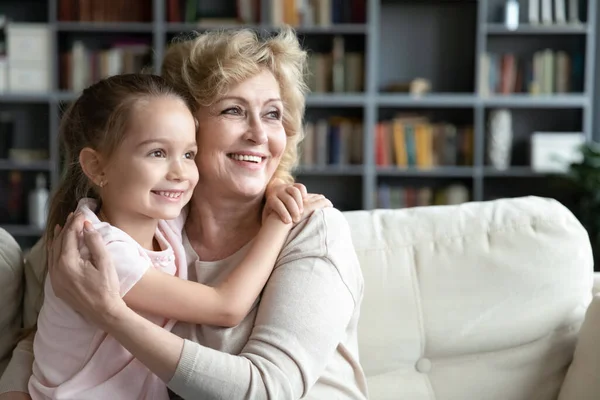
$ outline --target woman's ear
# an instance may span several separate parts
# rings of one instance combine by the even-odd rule
[[[103,160],[100,154],[95,150],[91,148],[87,147],[82,149],[79,155],[79,162],[84,173],[94,184],[100,187],[104,186],[106,178],[105,177]]]

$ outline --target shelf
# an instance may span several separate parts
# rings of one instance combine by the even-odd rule
[[[558,25],[533,25],[527,24],[521,25],[515,30],[509,30],[502,24],[487,24],[484,28],[487,33],[491,35],[584,35],[588,33],[588,27],[584,24],[576,25],[572,24]]]
[[[515,166],[511,167],[504,171],[498,170],[492,167],[484,167],[484,177],[495,177],[518,178],[546,178],[551,176],[555,176],[558,174],[554,174],[537,172],[526,166]]]
[[[329,94],[309,94],[306,99],[306,105],[314,107],[363,107],[366,101],[366,96],[363,94],[347,93],[349,94],[341,93],[333,93]]]
[[[301,166],[296,169],[293,174],[295,175],[310,176],[359,176],[363,174],[365,167],[362,165],[344,165],[340,166],[334,165],[328,165],[326,166]]]
[[[397,177],[413,177],[450,178],[454,177],[459,178],[470,178],[474,176],[474,167],[442,167],[427,169],[409,168],[385,167],[378,167],[376,171],[378,176]]]
[[[513,94],[515,95],[498,95],[482,98],[481,100],[484,106],[493,107],[526,108],[565,108],[574,107],[578,108],[587,106],[588,98],[582,94],[567,94],[545,95]]]
[[[196,31],[202,32],[203,31],[218,29],[228,29],[247,28],[260,31],[269,32],[275,32],[280,28],[267,25],[250,25],[236,24],[215,26],[190,23],[168,23],[165,30],[169,33],[182,33]],[[306,35],[315,34],[365,34],[368,30],[366,24],[335,24],[328,26],[316,26],[296,27],[294,28],[297,33]]]
[[[453,108],[472,107],[477,103],[477,98],[472,94],[430,94],[421,96],[417,96],[406,94],[379,94],[377,98],[377,103],[379,106],[398,107],[444,107]]]
[[[4,93],[0,93],[0,102],[5,103],[41,103],[48,102],[51,97],[49,93],[12,93],[6,92]]]
[[[96,32],[119,33],[124,32],[147,33],[153,33],[153,23],[137,22],[56,22],[56,28],[58,32]]]
[[[4,229],[13,236],[40,236],[43,234],[43,230],[33,226],[25,225],[4,225],[0,224],[0,228]]]
[[[54,168],[50,161],[40,161],[26,162],[16,161],[12,160],[0,159],[0,171],[9,171],[13,170],[24,171],[48,171]]]
[[[63,101],[67,102],[74,101],[79,97],[80,93],[65,91],[60,91],[52,94],[52,97],[56,99],[58,101]]]

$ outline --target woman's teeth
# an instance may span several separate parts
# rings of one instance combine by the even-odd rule
[[[250,162],[259,163],[262,161],[262,157],[258,156],[250,155],[248,155],[230,154],[229,157],[235,160],[242,161],[246,161]]]

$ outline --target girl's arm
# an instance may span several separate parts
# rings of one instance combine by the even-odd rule
[[[136,310],[192,323],[231,327],[237,325],[249,311],[269,277],[278,255],[287,237],[292,225],[283,223],[276,214],[269,214],[246,256],[227,278],[214,287],[172,276],[153,268],[149,268],[139,281],[134,285],[124,297],[126,304]]]
[[[241,262],[226,279],[214,287],[195,282],[184,280],[164,273],[153,268],[149,268],[139,281],[132,287],[124,297],[126,304],[136,310],[186,322],[230,327],[238,325],[249,312],[269,277],[292,225],[283,223],[277,215],[271,213],[266,218],[248,253]],[[308,195],[303,206],[305,216],[319,208],[330,207],[331,203],[321,195]]]

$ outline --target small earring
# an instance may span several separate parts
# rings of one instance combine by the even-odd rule
[[[105,181],[103,180],[101,180],[99,184],[100,188],[103,188],[105,185]]]

